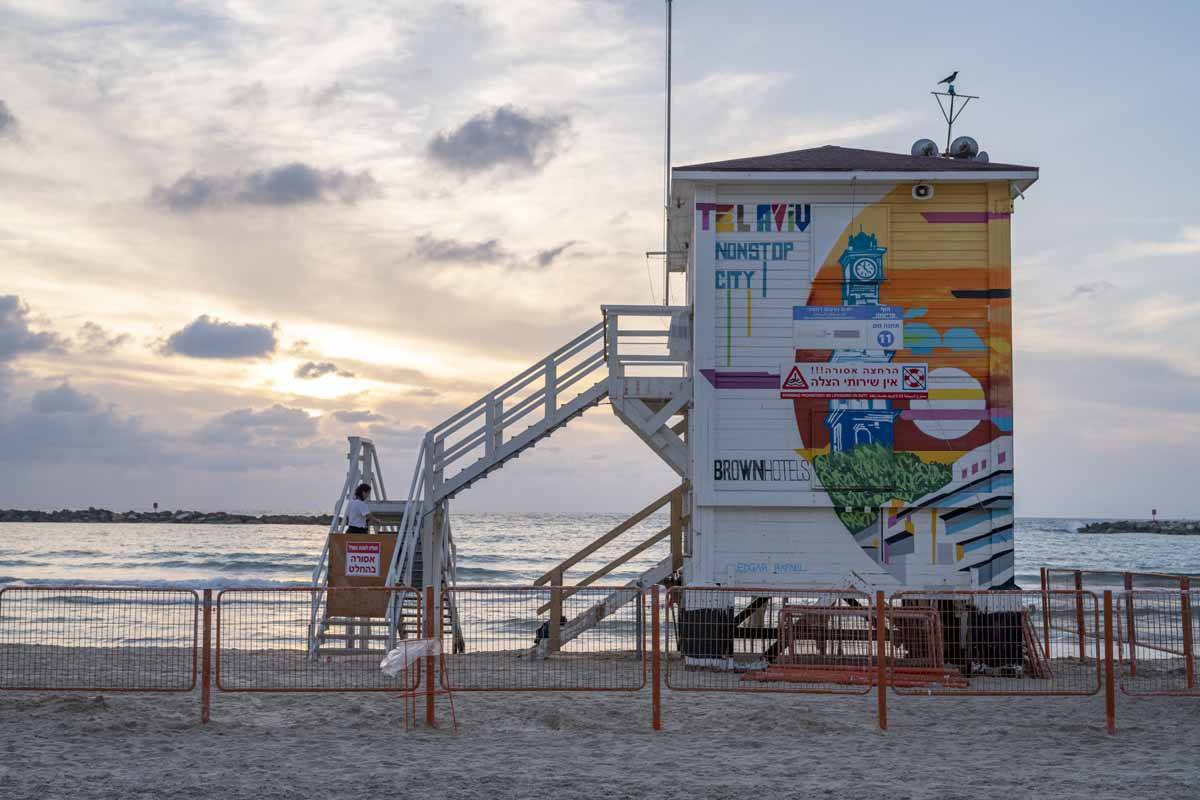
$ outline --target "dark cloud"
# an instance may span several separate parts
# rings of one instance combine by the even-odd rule
[[[1107,281],[1102,280],[1080,284],[1072,288],[1066,298],[1071,300],[1094,297],[1116,288],[1113,284]]]
[[[16,138],[18,131],[18,123],[17,119],[5,102],[0,98],[0,139],[7,138]]]
[[[457,129],[437,133],[428,145],[428,153],[432,159],[443,166],[461,173],[479,173],[502,165],[524,172],[539,170],[558,153],[570,120],[566,115],[538,115],[506,105],[475,115]]]
[[[503,247],[497,239],[491,239],[479,242],[468,242],[452,239],[442,239],[422,234],[417,239],[412,252],[414,256],[427,261],[461,263],[499,263],[509,260],[512,256]]]
[[[347,424],[357,424],[382,421],[385,417],[384,416],[368,410],[348,410],[335,412],[331,415],[334,420]]]
[[[164,354],[175,354],[198,358],[222,358],[231,359],[267,357],[274,353],[278,345],[278,340],[275,326],[224,322],[206,315],[202,315],[183,328],[170,335],[161,349]]]
[[[60,467],[94,464],[122,464],[141,469],[149,464],[162,462],[166,457],[164,448],[169,444],[169,437],[145,431],[139,418],[121,415],[111,406],[104,407],[97,397],[81,393],[64,383],[59,387],[34,393],[30,410],[0,419],[0,462],[30,461],[54,464]]]
[[[251,84],[239,85],[231,88],[229,94],[231,106],[244,108],[259,108],[267,105],[269,97],[266,87],[262,81],[258,81]]]
[[[34,412],[40,414],[85,414],[99,409],[100,403],[97,397],[79,391],[70,386],[68,382],[64,382],[60,386],[50,389],[38,391],[33,394],[31,401],[31,407]]]
[[[75,340],[80,348],[89,353],[98,354],[110,352],[129,342],[132,337],[128,334],[113,334],[95,322],[87,321],[80,328]]]
[[[337,365],[331,362],[317,362],[309,361],[299,366],[295,371],[295,377],[302,379],[316,379],[329,374],[334,374],[343,377],[351,378],[355,377],[353,373],[339,368]]]
[[[349,91],[345,85],[340,82],[335,82],[317,91],[312,91],[308,93],[309,101],[314,105],[318,107],[323,107],[337,102],[345,97]]]
[[[317,433],[318,420],[301,409],[275,404],[259,411],[249,408],[236,409],[221,415],[210,421],[198,430],[195,436],[197,441],[207,444],[247,444],[260,443],[265,440],[291,441],[310,438]]]
[[[419,444],[425,434],[425,430],[418,426],[404,427],[377,423],[369,425],[368,432],[369,436],[378,444],[382,444],[386,447],[410,447]]]
[[[508,250],[495,238],[479,241],[466,241],[450,238],[440,238],[424,234],[416,239],[411,253],[413,257],[429,262],[468,265],[497,265],[516,270],[547,268],[577,242],[569,241],[555,247],[539,251],[530,259],[519,257]]]
[[[556,247],[539,251],[535,257],[535,262],[538,267],[544,268],[549,266],[569,248],[577,243],[574,241],[568,241]]]
[[[2,295],[0,299],[0,362],[10,361],[22,354],[60,349],[63,343],[57,335],[49,332],[34,332],[30,327],[29,309],[17,295]]]
[[[151,192],[150,201],[176,212],[184,212],[242,204],[278,207],[335,201],[352,205],[365,198],[377,196],[381,193],[380,185],[369,172],[349,173],[339,169],[322,170],[299,162],[295,162],[281,166],[232,175],[201,175],[193,172],[183,176],[167,187],[157,186]]]

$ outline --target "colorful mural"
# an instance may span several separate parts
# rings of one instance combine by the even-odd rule
[[[715,457],[729,464],[779,457],[787,440],[808,483],[793,482],[791,490],[823,493],[845,531],[872,560],[903,583],[913,575],[961,574],[942,582],[998,586],[1012,580],[1012,399],[1009,222],[1011,204],[1006,183],[939,186],[936,202],[913,200],[909,185],[897,186],[859,207],[794,201],[696,203],[696,229],[714,231],[716,364],[700,371],[715,391]],[[842,397],[809,390],[808,381],[823,363],[855,381]],[[775,490],[746,480],[725,489],[718,477],[714,488],[719,491]],[[727,260],[760,260],[753,269],[730,270]],[[784,429],[776,408],[787,408],[792,430]],[[784,328],[783,303],[790,301],[789,327]],[[768,263],[774,294],[767,292]],[[900,388],[908,379],[912,395]]]

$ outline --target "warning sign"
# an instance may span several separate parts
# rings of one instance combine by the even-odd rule
[[[378,576],[381,574],[381,560],[382,546],[381,542],[346,542],[345,573],[347,577]]]
[[[807,362],[781,365],[781,399],[928,399],[927,377],[928,373],[927,364],[902,363],[832,362]]]
[[[798,390],[809,390],[809,385],[805,380],[798,366],[793,366],[783,383],[782,389],[787,390],[791,389]]]

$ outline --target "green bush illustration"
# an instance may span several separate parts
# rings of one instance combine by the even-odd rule
[[[812,461],[817,475],[834,503],[839,518],[851,533],[857,533],[875,523],[878,517],[876,509],[893,498],[908,502],[925,495],[949,483],[952,477],[952,469],[947,465],[935,462],[925,463],[910,452],[898,452],[877,444],[859,445],[848,452],[816,456]]]

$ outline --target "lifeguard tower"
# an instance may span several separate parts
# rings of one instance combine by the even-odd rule
[[[595,325],[426,433],[404,501],[389,502],[371,442],[350,438],[350,469],[313,584],[340,582],[337,554],[358,538],[344,534],[343,501],[361,479],[375,487],[372,515],[380,540],[380,585],[438,586],[453,582],[455,554],[450,509],[452,499],[607,398],[613,411],[678,476],[680,485],[538,579],[540,585],[587,585],[659,542],[670,541],[670,553],[630,585],[820,586],[892,591],[902,588],[995,588],[1013,581],[1013,439],[1010,228],[1014,201],[1038,179],[1038,168],[989,162],[967,143],[946,155],[925,139],[909,155],[831,146],[673,168],[666,267],[685,303],[671,306],[603,306]],[[670,508],[670,525],[576,584],[565,582],[566,571],[655,512]],[[356,615],[393,632],[403,627],[404,609],[324,609],[314,601],[315,648],[328,630]],[[565,624],[544,647],[553,651],[629,599],[628,592]],[[449,630],[457,624],[453,607],[446,609]]]

